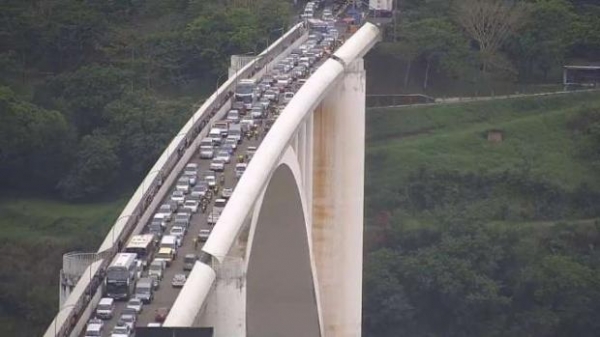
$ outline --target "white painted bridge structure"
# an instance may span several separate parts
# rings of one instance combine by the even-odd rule
[[[365,74],[362,58],[380,38],[379,28],[367,22],[311,75],[282,112],[265,137],[240,180],[206,243],[201,249],[200,256],[164,323],[163,327],[214,327],[214,336],[361,336],[365,114]],[[302,24],[298,24],[241,69],[208,98],[172,141],[137,189],[101,245],[95,258],[81,273],[91,277],[80,277],[72,287],[61,289],[61,309],[43,336],[80,336],[89,317],[102,295],[98,272],[108,264],[120,246],[129,236],[140,233],[199,144],[213,122],[223,117],[231,105],[231,92],[240,79],[260,76],[273,64],[307,39],[308,33]]]

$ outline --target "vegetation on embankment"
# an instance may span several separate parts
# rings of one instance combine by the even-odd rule
[[[44,198],[15,197],[0,199],[0,323],[2,336],[40,336],[58,309],[58,283],[63,254],[70,251],[91,251],[97,247],[125,204],[124,197],[116,201],[88,204],[74,204]]]
[[[596,317],[600,314],[600,255],[597,250],[600,238],[600,178],[597,171],[600,160],[600,96],[596,92],[578,94],[446,105],[369,110],[367,117],[366,238],[364,285],[364,333],[368,336],[594,336],[600,331]],[[492,130],[502,133],[502,141],[488,141],[488,132]]]

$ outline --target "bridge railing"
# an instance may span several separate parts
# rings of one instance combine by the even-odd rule
[[[99,285],[93,285],[92,280],[101,279],[104,271],[114,256],[133,231],[145,211],[154,211],[148,208],[162,185],[165,178],[174,167],[201,131],[215,115],[221,106],[232,98],[236,83],[239,79],[252,77],[255,73],[266,66],[277,55],[283,51],[295,41],[303,36],[306,31],[304,23],[299,23],[294,26],[281,37],[224,83],[202,105],[192,116],[170,143],[158,159],[124,208],[97,251],[101,259],[88,268],[93,268],[93,276],[80,278],[71,294],[47,329],[44,337],[70,336],[77,335],[82,331],[73,331],[76,325],[80,330],[84,328],[81,324],[76,324],[78,320],[86,318],[81,316],[89,306],[91,298],[88,294],[95,293]]]

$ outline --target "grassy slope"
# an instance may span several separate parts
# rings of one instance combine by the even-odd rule
[[[567,122],[579,111],[593,109],[600,112],[600,95],[596,93],[580,93],[568,95],[433,106],[417,106],[395,109],[371,109],[367,116],[367,167],[366,180],[367,216],[372,219],[379,211],[386,210],[394,212],[403,208],[398,205],[381,205],[408,183],[408,176],[423,168],[435,172],[450,170],[462,174],[472,173],[482,176],[503,172],[519,173],[527,169],[532,179],[549,182],[565,191],[571,191],[584,183],[596,191],[600,190],[600,178],[593,163],[582,155],[581,140],[567,126]],[[471,214],[495,208],[497,204],[513,197],[506,195],[470,203],[466,206]],[[430,212],[426,211],[403,218],[405,225],[422,226],[429,223]],[[502,129],[506,138],[502,143],[494,144],[487,141],[485,132],[490,129]],[[438,214],[447,214],[448,209]],[[519,201],[511,200],[513,205]]]
[[[580,109],[589,107],[600,109],[600,94],[594,93],[540,98],[528,98],[436,106],[428,106],[397,109],[374,109],[368,112],[368,144],[367,155],[375,160],[367,163],[370,182],[378,185],[387,182],[402,181],[410,173],[421,167],[436,169],[442,168],[464,172],[480,173],[509,171],[529,167],[534,175],[548,179],[568,190],[584,182],[596,188],[600,187],[600,180],[594,169],[577,151],[578,143],[565,126],[567,119]],[[492,144],[485,139],[486,131],[494,128],[504,130],[506,140],[499,144]]]
[[[101,236],[107,231],[123,206],[124,200],[104,203],[86,204],[73,204],[52,200],[19,198],[0,200],[0,229],[0,239],[15,241],[27,239],[33,237],[61,241],[65,242],[88,235]]]

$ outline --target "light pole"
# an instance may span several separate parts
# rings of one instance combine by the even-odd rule
[[[58,320],[60,315],[63,310],[76,307],[76,304],[70,304],[63,306],[57,313],[57,314],[54,320],[54,336],[56,337],[58,336],[57,325]]]
[[[216,81],[215,85],[215,89],[217,96],[216,94],[217,105],[220,106],[220,102],[219,97],[220,96],[219,89],[219,83],[222,77],[228,74],[226,73],[222,74],[221,74]]]

